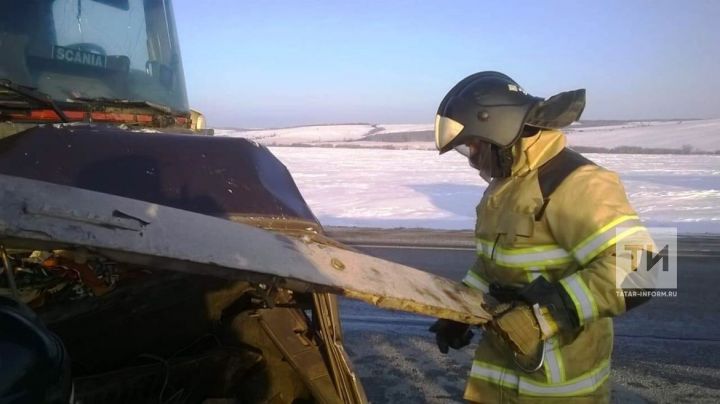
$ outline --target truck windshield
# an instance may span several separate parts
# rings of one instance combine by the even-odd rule
[[[170,0],[0,0],[0,79],[7,79],[19,85],[35,88],[59,103],[78,98],[144,101],[163,105],[179,112],[188,112],[188,106],[180,54]]]

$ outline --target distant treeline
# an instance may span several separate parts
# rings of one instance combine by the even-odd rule
[[[414,131],[412,132],[407,132],[385,133],[375,134],[368,136],[358,140],[367,141],[392,142],[416,142],[421,141],[434,142],[434,131]]]

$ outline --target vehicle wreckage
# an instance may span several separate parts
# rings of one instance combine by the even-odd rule
[[[200,114],[188,108],[171,6],[164,0],[41,0],[4,3],[0,27],[0,186],[0,252],[3,260],[0,293],[26,304],[49,329],[61,339],[72,364],[73,402],[141,402],[187,403],[215,399],[224,402],[367,402],[363,388],[342,345],[342,331],[336,295],[357,299],[382,307],[478,324],[488,321],[483,295],[460,284],[408,267],[369,256],[324,236],[323,229],[301,195],[286,167],[266,148],[246,139],[212,136]],[[133,19],[133,24],[112,22],[118,18]]]

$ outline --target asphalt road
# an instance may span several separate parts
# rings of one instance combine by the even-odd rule
[[[658,297],[615,320],[615,340],[612,377],[614,402],[720,402],[720,300],[718,294],[720,281],[720,237],[681,238],[678,262],[678,288],[676,297]],[[343,300],[342,307],[347,346],[368,391],[369,398],[375,402],[413,401],[418,402],[455,402],[460,398],[472,355],[472,347],[448,356],[435,353],[432,335],[426,331],[432,319],[413,315],[382,310],[360,302]],[[392,240],[373,237],[374,245],[368,245],[366,240],[348,241],[355,247],[369,254],[425,270],[455,280],[462,278],[474,259],[474,250],[461,242],[447,242],[448,238],[433,232],[414,232],[422,247],[414,247],[404,239],[394,245]],[[400,388],[403,383],[412,385],[410,389]]]

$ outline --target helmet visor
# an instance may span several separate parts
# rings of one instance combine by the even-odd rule
[[[458,122],[450,118],[441,116],[438,114],[435,119],[435,140],[437,149],[442,153],[446,152],[449,148],[448,146],[454,141],[461,132],[463,130],[464,126]]]

